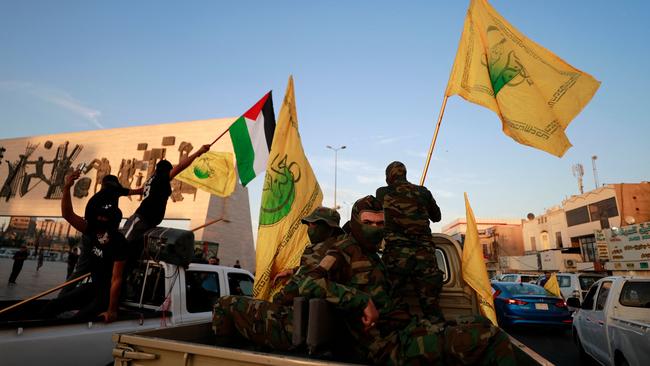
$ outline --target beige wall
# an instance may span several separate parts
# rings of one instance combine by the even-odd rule
[[[533,250],[531,238],[535,237],[535,250],[537,251],[561,248],[567,248],[571,246],[570,238],[567,229],[566,218],[565,211],[560,207],[555,207],[548,210],[543,214],[530,220],[524,220],[522,229],[523,231],[524,251],[529,252]],[[556,232],[560,232],[563,240],[560,246],[556,238]],[[543,233],[548,233],[548,241],[543,240]]]
[[[122,159],[134,159],[139,162],[130,188],[137,188],[138,175],[142,175],[141,182],[146,181],[148,170],[157,160],[147,161],[147,157],[157,149],[173,164],[178,163],[180,154],[179,149],[184,141],[193,144],[192,154],[201,145],[210,142],[228,128],[233,119],[226,118],[101,130],[0,140],[0,146],[6,149],[0,169],[0,187],[5,183],[9,173],[8,160],[13,164],[20,159],[19,154],[25,154],[28,146],[36,147],[27,160],[36,162],[40,156],[45,161],[51,161],[56,157],[58,147],[68,142],[68,156],[77,144],[82,148],[70,166],[74,167],[83,162],[89,163],[95,159],[107,158],[111,168],[111,174],[118,175]],[[211,241],[228,240],[219,247],[236,245],[246,249],[236,253],[241,258],[222,258],[222,264],[233,264],[235,259],[241,259],[247,269],[254,269],[254,251],[247,189],[238,184],[236,192],[228,198],[229,208],[225,215],[233,214],[236,218],[230,226],[223,226],[216,230],[209,227],[195,232],[196,239]],[[6,201],[6,197],[0,197],[0,216],[23,216],[60,217],[60,199],[46,199],[48,183],[33,177],[26,193],[21,196],[19,186],[15,196]],[[189,219],[189,227],[193,228],[203,224],[216,214],[222,214],[210,204],[218,204],[220,200],[212,200],[210,194],[198,189],[195,195],[191,193],[181,194],[182,199],[175,202],[169,198],[165,219]],[[82,198],[73,197],[73,205],[76,213],[81,215],[88,200],[93,193],[97,177],[97,170],[93,169],[83,176],[91,179],[88,195]],[[138,195],[130,198],[122,197],[119,203],[125,217],[131,216],[140,204]],[[233,151],[229,135],[227,134],[212,147],[213,151]],[[44,164],[43,171],[45,178],[51,179],[54,164]],[[36,174],[35,164],[27,164],[24,174]],[[169,141],[163,146],[163,137],[174,137]]]

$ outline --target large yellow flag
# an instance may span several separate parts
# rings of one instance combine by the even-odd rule
[[[323,196],[319,185],[304,152],[299,135],[293,83],[291,76],[277,122],[267,166],[265,179],[263,187],[256,252],[256,274],[254,288],[254,296],[260,299],[269,299],[272,293],[271,281],[277,272],[283,269],[298,266],[303,250],[308,243],[307,228],[300,220],[321,205]]]
[[[218,152],[208,151],[193,161],[191,165],[180,173],[176,178],[192,186],[199,188],[217,196],[224,197],[230,196],[234,190],[237,179],[233,161],[233,154],[229,152]]]
[[[563,297],[562,296],[557,278],[557,276],[554,272],[543,287],[554,295],[559,297]]]
[[[462,275],[465,282],[476,292],[478,298],[480,311],[484,316],[491,320],[494,325],[498,325],[493,301],[491,285],[488,276],[486,266],[484,260],[482,247],[479,241],[478,232],[475,217],[468,200],[467,193],[465,193],[466,221],[467,226],[462,253]]]
[[[471,0],[454,64],[446,92],[447,97],[456,94],[469,101],[490,109],[499,115],[504,133],[519,143],[540,149],[560,157],[572,146],[564,132],[571,121],[591,99],[601,83],[591,76],[571,66],[551,52],[527,38],[496,12],[486,0]]]

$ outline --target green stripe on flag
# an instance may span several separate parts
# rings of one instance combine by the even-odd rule
[[[230,128],[230,134],[237,161],[238,172],[241,182],[244,186],[253,179],[255,178],[256,174],[253,167],[255,156],[254,150],[246,123],[244,117],[240,117]]]

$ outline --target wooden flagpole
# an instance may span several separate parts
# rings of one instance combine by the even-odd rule
[[[48,290],[24,300],[15,304],[0,310],[0,314],[4,313],[15,308],[20,306],[26,303],[39,298],[45,296],[66,286],[80,281],[90,276],[92,274],[88,273],[81,276],[68,281]]]
[[[420,185],[424,185],[426,178],[431,158],[436,142],[439,131],[447,102],[448,98],[445,92],[445,95],[443,101],[439,114],[435,131],[431,142],[426,161],[420,181]]]

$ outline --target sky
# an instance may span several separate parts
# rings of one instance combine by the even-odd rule
[[[460,36],[469,1],[203,1],[181,2],[153,1],[4,1],[0,1],[0,138],[6,138],[214,118],[238,117],[271,89],[277,116],[290,74],[294,77],[298,118],[303,147],[322,188],[326,207],[334,204],[334,152],[325,146],[347,146],[338,152],[337,199],[343,218],[349,217],[351,203],[385,184],[384,169],[394,159],[406,163],[409,180],[417,183],[420,178]],[[592,156],[596,155],[599,183],[632,183],[650,180],[650,126],[648,114],[650,48],[649,3],[645,1],[557,0],[532,1],[494,0],[490,2],[513,26],[575,67],[591,74],[603,83],[589,105],[571,123],[566,132],[573,146],[562,158],[516,143],[501,132],[501,123],[495,113],[455,96],[449,99],[426,183],[442,209],[443,219],[434,229],[465,215],[463,192],[467,192],[477,218],[525,218],[528,212],[538,215],[579,190],[570,167],[578,162],[585,166],[584,189],[593,189]],[[262,177],[248,184],[253,225],[257,225],[261,193]]]

